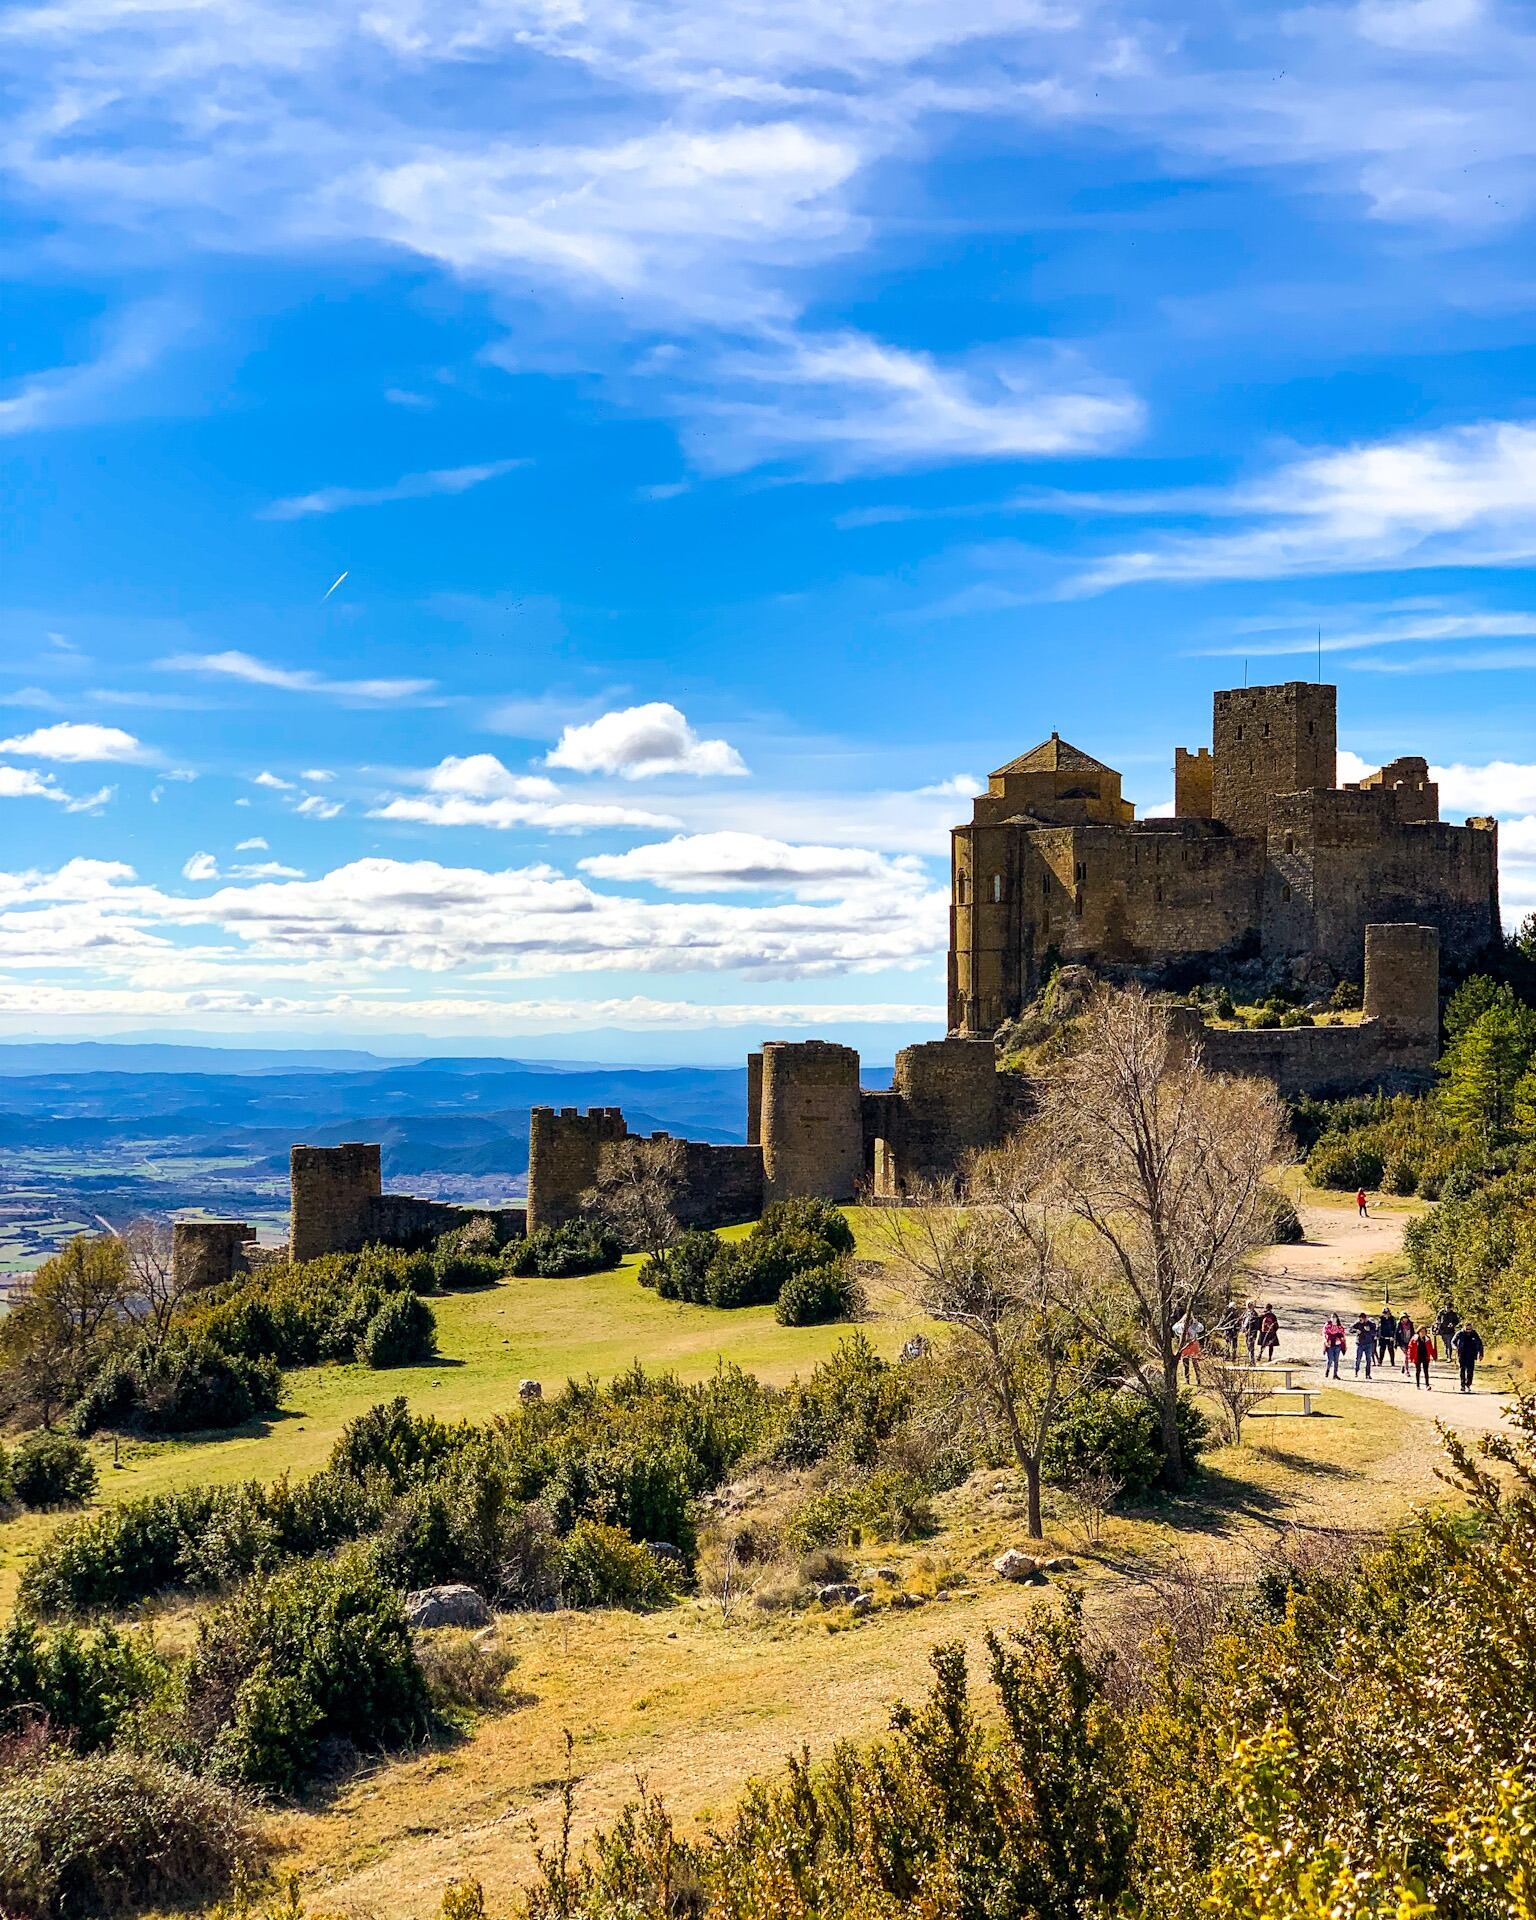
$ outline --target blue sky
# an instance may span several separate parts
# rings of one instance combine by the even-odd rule
[[[946,830],[980,777],[1054,728],[1116,765],[1143,808],[1168,803],[1173,745],[1206,742],[1214,686],[1312,676],[1318,629],[1339,694],[1344,771],[1417,750],[1439,768],[1445,814],[1500,813],[1509,911],[1536,906],[1536,410],[1532,410],[1536,39],[1528,9],[1446,0],[1268,9],[981,0],[680,0],[659,4],[60,0],[0,22],[8,280],[0,427],[7,476],[0,687],[0,1033],[188,1032],[388,1045],[410,1035],[507,1043],[630,1027],[658,1056],[817,1029],[881,1050],[941,1019]]]

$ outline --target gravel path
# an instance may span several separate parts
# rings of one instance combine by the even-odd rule
[[[1337,1311],[1348,1325],[1362,1309],[1377,1313],[1383,1305],[1381,1283],[1364,1272],[1377,1258],[1399,1254],[1411,1212],[1385,1203],[1364,1222],[1356,1218],[1352,1208],[1304,1204],[1300,1208],[1307,1243],[1268,1249],[1251,1263],[1255,1300],[1273,1304],[1281,1323],[1280,1357],[1308,1367],[1301,1384],[1323,1385],[1322,1326],[1329,1311]],[[1339,1386],[1462,1430],[1487,1431],[1505,1424],[1504,1410],[1509,1398],[1508,1374],[1502,1367],[1482,1369],[1474,1392],[1460,1394],[1455,1363],[1437,1362],[1432,1390],[1419,1389],[1400,1370],[1377,1371],[1371,1381],[1353,1377],[1353,1346],[1343,1362]]]

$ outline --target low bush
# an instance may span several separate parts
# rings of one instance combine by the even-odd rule
[[[853,1232],[841,1210],[826,1200],[808,1196],[772,1203],[744,1239],[726,1241],[710,1231],[690,1231],[680,1236],[664,1255],[647,1260],[640,1273],[641,1284],[654,1287],[662,1298],[722,1308],[775,1304],[792,1278],[820,1269],[843,1268],[855,1245]],[[837,1312],[803,1312],[800,1304],[791,1304],[795,1318],[781,1317],[784,1324],[797,1325],[837,1317]],[[828,1297],[824,1282],[814,1289],[797,1289],[796,1302],[825,1304]]]
[[[707,1304],[710,1268],[724,1244],[717,1234],[704,1230],[689,1230],[680,1235],[662,1256],[649,1258],[641,1268],[639,1278],[642,1285],[654,1288],[662,1298],[697,1304]]]
[[[564,1541],[560,1565],[560,1592],[564,1605],[580,1608],[612,1606],[635,1608],[662,1605],[672,1598],[671,1582],[662,1564],[621,1529],[588,1519],[578,1521]]]
[[[84,1504],[96,1490],[97,1472],[88,1450],[80,1439],[57,1431],[43,1431],[27,1436],[12,1452],[10,1462],[12,1491],[16,1499],[29,1508],[48,1510]]]
[[[521,1241],[512,1242],[504,1258],[504,1271],[515,1276],[572,1277],[608,1270],[619,1265],[623,1257],[623,1245],[618,1235],[592,1218],[584,1218],[558,1227],[537,1229]]]
[[[1277,1193],[1273,1196],[1271,1204],[1271,1223],[1268,1237],[1271,1244],[1289,1245],[1304,1243],[1305,1232],[1295,1205],[1286,1195]]]
[[[781,1286],[776,1306],[776,1318],[780,1324],[791,1326],[815,1325],[857,1316],[861,1303],[860,1291],[846,1260],[792,1272]]]
[[[41,1718],[53,1733],[67,1736],[78,1751],[87,1752],[109,1745],[125,1722],[165,1690],[170,1670],[143,1635],[124,1633],[110,1627],[88,1633],[71,1626],[47,1629],[21,1614],[13,1613],[0,1629],[0,1732],[15,1733],[27,1720]]]
[[[358,1343],[357,1356],[360,1361],[376,1369],[427,1363],[436,1352],[435,1317],[420,1296],[410,1291],[402,1291],[385,1297],[369,1321]]]
[[[897,1431],[912,1407],[913,1386],[911,1372],[881,1359],[863,1333],[855,1333],[841,1343],[830,1357],[815,1367],[807,1380],[794,1382],[785,1396],[779,1431],[769,1450],[773,1465],[801,1469],[831,1459],[845,1466],[868,1466],[874,1462],[883,1444]]]
[[[158,1760],[128,1752],[79,1756],[57,1753],[36,1770],[17,1771],[0,1780],[0,1910],[21,1920],[112,1920],[152,1908],[185,1907],[208,1900],[225,1888],[238,1868],[255,1861],[256,1849],[249,1808],[237,1794]]]
[[[902,1541],[929,1530],[934,1525],[929,1488],[920,1477],[899,1467],[878,1468],[831,1487],[812,1497],[790,1520],[785,1529],[785,1543],[795,1554],[839,1544],[859,1545]]]
[[[1315,1186],[1344,1191],[1379,1188],[1384,1168],[1381,1151],[1368,1140],[1350,1134],[1340,1137],[1325,1135],[1312,1150],[1306,1161],[1307,1176]]]
[[[1046,1479],[1056,1485],[1070,1484],[1086,1473],[1103,1474],[1117,1485],[1124,1499],[1142,1499],[1159,1484],[1164,1462],[1159,1415],[1149,1402],[1128,1390],[1099,1387],[1076,1396],[1056,1422],[1047,1445],[1044,1464]],[[1208,1421],[1190,1396],[1180,1395],[1176,1414],[1184,1463],[1189,1470],[1196,1468],[1208,1437]]]
[[[206,1339],[178,1334],[157,1349],[144,1342],[100,1371],[70,1413],[69,1424],[76,1433],[87,1437],[103,1428],[120,1428],[152,1434],[231,1428],[280,1407],[283,1392],[280,1370],[272,1358],[225,1353]]]
[[[490,1710],[509,1704],[508,1679],[518,1664],[515,1654],[479,1633],[462,1628],[446,1628],[417,1634],[416,1650],[433,1710],[439,1714]]]
[[[291,1793],[301,1789],[317,1770],[328,1748],[389,1749],[426,1734],[430,1720],[430,1703],[399,1593],[388,1588],[355,1552],[336,1561],[305,1560],[243,1586],[202,1621],[184,1682],[183,1736],[208,1757],[210,1771],[225,1780]]]
[[[371,1246],[356,1254],[333,1254],[299,1264],[262,1267],[227,1284],[196,1295],[177,1323],[181,1331],[219,1349],[252,1360],[271,1359],[283,1368],[354,1360],[370,1325],[385,1302],[405,1293],[429,1292],[436,1283],[430,1255]],[[430,1317],[432,1309],[419,1302],[421,1313]]]

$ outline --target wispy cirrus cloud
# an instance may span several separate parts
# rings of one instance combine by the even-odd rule
[[[408,474],[393,482],[374,488],[332,486],[274,501],[260,511],[258,518],[285,521],[443,495],[459,495],[531,463],[526,459],[518,458]]]
[[[284,667],[239,650],[228,650],[212,653],[181,653],[156,661],[156,669],[220,678],[291,693],[320,695],[361,702],[386,702],[417,697],[431,691],[437,682],[424,678],[332,678],[309,669]]]
[[[1234,488],[1222,511],[1247,523],[1235,531],[1179,533],[1112,554],[1078,574],[1070,589],[1088,594],[1136,582],[1198,582],[1344,574],[1436,567],[1503,568],[1536,560],[1536,423],[1513,420],[1484,422],[1293,457],[1261,479]],[[1189,509],[1198,518],[1203,508],[1196,496]]]
[[[0,395],[0,437],[81,424],[96,419],[116,404],[116,396],[157,364],[190,324],[188,315],[174,304],[147,302],[129,309],[109,324],[96,356],[76,364],[26,374]]]

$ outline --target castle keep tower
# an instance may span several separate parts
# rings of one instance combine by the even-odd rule
[[[1212,815],[1237,835],[1262,836],[1267,828],[1270,800],[1273,796],[1336,786],[1336,687],[1294,681],[1281,686],[1248,688],[1217,692],[1214,697]]]
[[[298,1263],[330,1253],[358,1251],[365,1243],[373,1204],[382,1191],[380,1144],[353,1142],[329,1149],[294,1144],[290,1157],[291,1206],[290,1237],[291,1258]]]

